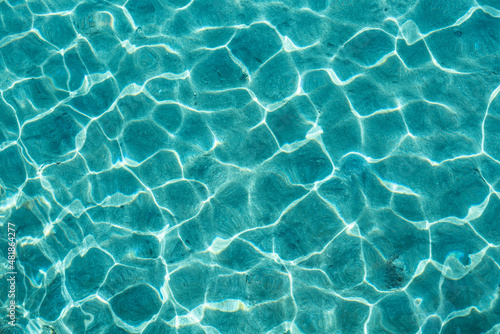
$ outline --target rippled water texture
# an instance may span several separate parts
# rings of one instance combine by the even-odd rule
[[[498,0],[121,0],[96,1],[56,0],[0,0],[0,185],[2,329],[8,333],[7,316],[7,222],[15,224],[17,236],[17,331],[25,333],[167,333],[296,334],[300,333],[495,334],[500,332],[500,5]]]

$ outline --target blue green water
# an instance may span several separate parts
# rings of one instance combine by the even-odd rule
[[[500,334],[500,4],[499,0],[121,0],[97,1],[57,0],[0,0],[0,121],[1,333],[121,333],[296,334],[301,333]],[[7,324],[9,299],[8,222],[16,226],[16,326]]]

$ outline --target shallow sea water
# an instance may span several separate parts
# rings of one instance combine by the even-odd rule
[[[167,333],[296,334],[301,333],[500,334],[500,1],[496,0],[274,0],[120,0],[98,1],[52,0],[0,0],[0,117],[1,333]],[[15,270],[16,327],[7,324],[11,270]],[[13,269],[8,259],[8,227],[14,226],[17,252]]]

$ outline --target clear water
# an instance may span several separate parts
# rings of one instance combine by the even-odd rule
[[[278,0],[129,0],[91,1],[59,0],[0,0],[0,184],[2,333],[348,333],[500,333],[500,3],[496,0]],[[15,300],[17,307],[15,327],[8,324],[8,223],[14,224],[17,242]]]

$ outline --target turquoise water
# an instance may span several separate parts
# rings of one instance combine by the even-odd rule
[[[0,0],[0,111],[1,333],[210,333],[294,333],[411,333],[500,334],[500,6],[498,0],[278,0],[120,0],[98,1],[51,0]],[[15,226],[16,257],[12,269],[8,260],[8,227]],[[10,300],[16,300],[15,327],[7,316]],[[15,271],[15,299],[8,297],[10,272]]]

